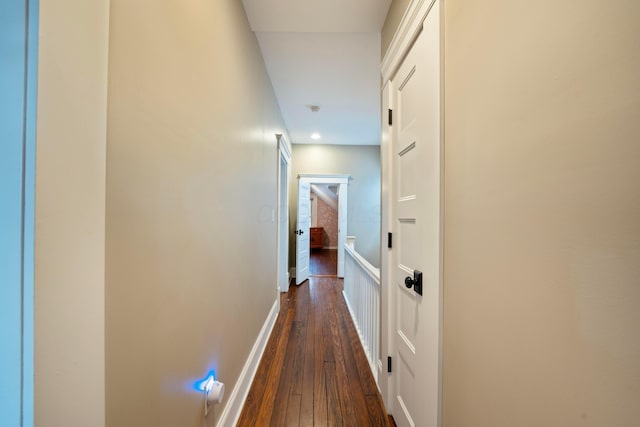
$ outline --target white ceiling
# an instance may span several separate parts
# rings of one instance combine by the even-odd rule
[[[319,1],[299,0],[242,0],[251,26],[255,32],[292,142],[297,144],[314,143],[353,145],[377,145],[380,141],[380,32],[391,0],[323,0]],[[308,105],[320,105],[320,111],[316,113],[311,112]],[[317,132],[322,136],[320,140],[311,140],[311,134]]]
[[[315,194],[327,204],[334,210],[337,211],[338,209],[338,193],[331,189],[336,185],[322,184],[311,184],[311,193]]]

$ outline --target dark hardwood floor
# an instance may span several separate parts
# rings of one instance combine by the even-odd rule
[[[337,276],[337,249],[312,249],[310,252],[310,258],[309,273],[313,276]]]
[[[281,310],[243,409],[238,426],[390,426],[394,425],[387,415],[342,295],[342,280],[335,277],[313,277],[299,286],[292,285],[287,293],[281,294]]]

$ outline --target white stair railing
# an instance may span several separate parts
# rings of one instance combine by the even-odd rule
[[[372,265],[357,252],[354,247],[355,237],[348,236],[345,246],[345,270],[343,295],[358,333],[376,382],[378,381],[378,372],[380,324],[380,271]]]

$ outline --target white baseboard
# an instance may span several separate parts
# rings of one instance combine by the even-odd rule
[[[323,249],[332,250],[336,250],[339,248],[336,246],[326,246],[328,247],[323,247]]]
[[[237,382],[229,396],[229,399],[223,411],[217,424],[217,427],[232,427],[237,424],[253,380],[257,371],[258,366],[273,328],[279,312],[279,295],[275,301],[263,326],[255,342],[247,360],[241,372]]]
[[[290,272],[289,277],[292,278],[296,277],[296,268],[294,267],[293,266],[290,270]]]

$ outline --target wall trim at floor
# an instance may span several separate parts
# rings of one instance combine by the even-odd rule
[[[274,326],[279,312],[280,305],[278,296],[275,301],[246,361],[238,380],[229,397],[229,401],[225,407],[217,424],[217,427],[232,427],[236,425],[238,421],[261,359]]]

